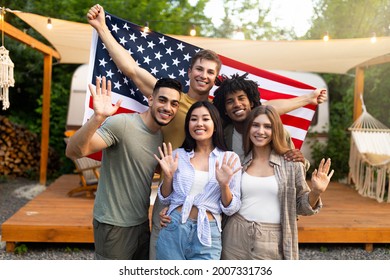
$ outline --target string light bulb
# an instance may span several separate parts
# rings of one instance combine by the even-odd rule
[[[242,32],[241,28],[239,28],[233,32],[233,34],[232,39],[235,40],[245,40],[245,35],[243,31]]]
[[[323,41],[327,42],[328,40],[329,42],[329,33],[327,32],[326,31],[323,37]]]
[[[146,33],[150,31],[149,26],[149,22],[147,21],[146,20],[144,28],[144,32],[146,32]]]
[[[376,33],[374,32],[372,32],[372,35],[370,40],[372,44],[373,42],[373,44],[376,43],[377,39],[376,37]]]
[[[196,36],[196,32],[195,25],[193,24],[191,29],[190,32],[190,36]]]
[[[53,26],[52,25],[51,18],[48,18],[47,23],[47,29],[51,30]]]

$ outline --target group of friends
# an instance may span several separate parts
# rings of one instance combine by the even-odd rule
[[[299,259],[297,216],[316,214],[322,206],[321,195],[326,189],[333,174],[330,159],[323,159],[312,174],[310,188],[306,181],[306,172],[309,165],[300,151],[294,148],[289,135],[284,129],[279,115],[309,104],[318,105],[326,100],[326,90],[318,89],[305,95],[287,100],[271,100],[261,105],[257,84],[243,75],[235,75],[221,79],[212,101],[209,96],[211,89],[218,80],[221,62],[217,54],[210,50],[201,50],[193,56],[188,73],[190,84],[188,92],[183,94],[180,82],[170,78],[157,79],[146,70],[138,66],[130,54],[114,39],[105,23],[105,15],[103,7],[97,4],[90,8],[87,15],[89,23],[96,30],[112,58],[120,70],[135,83],[148,100],[149,108],[141,114],[115,114],[121,104],[119,100],[113,107],[111,97],[111,82],[104,77],[96,79],[96,88],[88,85],[93,98],[94,115],[70,138],[65,154],[71,158],[79,158],[102,150],[102,167],[94,204],[93,223],[95,250],[95,259],[161,259],[165,260],[220,259]],[[151,229],[148,214],[153,176],[156,170],[160,170],[161,178],[153,208]]]

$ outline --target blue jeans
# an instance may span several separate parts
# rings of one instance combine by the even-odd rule
[[[185,223],[181,223],[181,213],[175,209],[171,214],[171,221],[167,226],[162,228],[157,239],[156,250],[156,260],[219,260],[221,255],[222,246],[221,241],[221,234],[218,228],[216,221],[210,221],[210,226],[212,245],[209,247],[201,244],[197,235],[197,221],[189,218]]]

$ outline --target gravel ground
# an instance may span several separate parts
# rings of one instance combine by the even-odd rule
[[[19,253],[7,253],[5,250],[5,242],[1,242],[1,228],[0,231],[0,260],[89,260],[93,259],[93,244],[47,243],[23,243],[17,244],[16,249]],[[300,260],[390,260],[390,244],[375,244],[373,252],[365,252],[363,244],[305,244],[300,246]],[[24,205],[36,195],[40,193],[44,188],[35,182],[22,178],[18,178],[4,182],[0,181],[0,225],[15,213],[18,209]]]

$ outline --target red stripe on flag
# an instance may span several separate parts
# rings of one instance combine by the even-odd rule
[[[136,113],[135,111],[122,107],[121,107],[117,110],[116,114],[123,113]]]
[[[293,143],[294,143],[295,148],[297,149],[301,149],[303,143],[304,142],[300,140],[295,138],[291,138]]]
[[[222,62],[222,64],[236,69],[242,71],[247,72],[254,75],[270,80],[280,83],[282,83],[291,86],[303,89],[315,89],[315,88],[311,86],[284,76],[278,75],[278,74],[261,69],[257,68],[241,62],[219,55],[220,58]]]
[[[86,156],[89,158],[99,161],[101,161],[102,155],[102,151],[98,151],[100,152],[97,152],[93,154]]]
[[[280,117],[284,125],[292,126],[303,130],[307,130],[309,127],[311,123],[311,121],[301,118],[290,115],[283,114],[285,115],[281,115]]]

